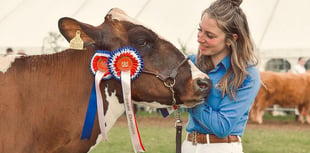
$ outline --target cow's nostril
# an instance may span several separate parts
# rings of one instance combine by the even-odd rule
[[[211,84],[209,80],[207,78],[205,79],[197,79],[196,81],[196,85],[197,85],[199,89],[205,91],[203,90],[208,90]]]

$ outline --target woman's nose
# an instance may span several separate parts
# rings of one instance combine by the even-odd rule
[[[202,35],[199,31],[197,35],[197,40],[200,44],[201,43],[205,42],[205,37],[203,35],[203,33]]]

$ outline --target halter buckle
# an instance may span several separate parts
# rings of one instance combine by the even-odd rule
[[[175,123],[175,127],[182,127],[182,121],[183,120],[177,119]]]
[[[174,86],[176,81],[174,80],[176,79],[170,79],[173,81],[169,83],[168,84],[166,80],[168,80],[167,78],[164,82],[164,85],[169,88],[170,88]]]

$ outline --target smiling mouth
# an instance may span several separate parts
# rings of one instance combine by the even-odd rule
[[[205,50],[207,48],[205,47],[200,46],[200,48],[199,46],[200,50]]]
[[[200,44],[199,49],[204,50],[208,48],[208,46],[205,46],[201,45]]]

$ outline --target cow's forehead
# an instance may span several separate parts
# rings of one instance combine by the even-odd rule
[[[108,14],[111,14],[112,15],[112,19],[115,19],[121,21],[125,21],[132,22],[130,23],[146,26],[142,24],[142,23],[135,19],[129,16],[122,10],[117,8],[114,8],[110,10]]]
[[[149,29],[153,29],[140,22],[134,18],[133,18],[129,16],[122,10],[118,8],[114,8],[110,10],[108,14],[112,15],[112,19],[115,19],[119,21],[126,21],[137,25],[141,25]],[[165,39],[166,41],[166,39],[156,32],[156,33],[161,39]]]

